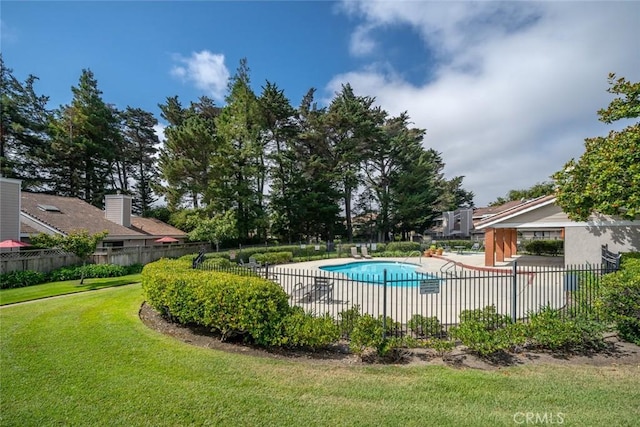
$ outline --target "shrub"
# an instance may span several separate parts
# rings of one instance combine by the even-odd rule
[[[133,264],[129,266],[125,267],[125,275],[137,274],[141,273],[143,268],[143,264],[137,263],[138,264]]]
[[[205,269],[210,268],[216,267],[227,268],[231,267],[233,265],[231,261],[225,258],[215,257],[211,257],[213,258],[207,258],[202,262],[201,267]]]
[[[640,345],[640,259],[626,258],[620,271],[606,275],[601,279],[601,293],[596,304],[606,320],[615,322],[618,333],[622,339]]]
[[[424,346],[429,348],[433,348],[438,356],[442,356],[446,353],[454,349],[455,347],[455,342],[449,339],[437,338],[431,338],[425,341]]]
[[[368,314],[363,315],[358,317],[351,333],[349,347],[352,352],[358,355],[362,355],[367,348],[374,348],[377,350],[383,343],[383,328],[382,321]]]
[[[459,340],[472,351],[483,357],[485,357],[495,354],[496,352],[509,350],[526,342],[526,329],[522,323],[512,323],[506,324],[498,329],[492,329],[489,325],[474,319],[463,321],[460,325],[451,328],[450,335]]]
[[[546,254],[555,256],[562,252],[564,247],[564,240],[532,240],[524,243],[524,248],[526,252],[531,253],[538,255]]]
[[[282,337],[282,321],[289,313],[288,296],[280,286],[262,278],[250,276],[238,276],[231,274],[196,270],[192,270],[188,261],[167,260],[165,259],[146,265],[143,271],[142,287],[149,304],[157,310],[184,324],[191,323],[201,325],[221,334],[223,340],[238,335],[257,344],[266,346],[280,343]]]
[[[504,350],[508,347],[499,342],[497,334],[493,331],[488,330],[481,322],[474,320],[466,320],[459,325],[451,328],[450,335],[460,341],[471,350],[482,356],[486,356],[494,353],[499,350]]]
[[[437,317],[426,317],[418,314],[414,314],[407,324],[408,328],[412,330],[415,334],[421,337],[434,337],[442,335],[442,327]]]
[[[260,254],[255,254],[255,260],[263,264],[271,264],[270,265],[287,263],[291,262],[293,258],[292,252],[288,252],[272,252]]]
[[[469,321],[475,321],[481,324],[486,330],[492,330],[500,328],[512,323],[512,318],[508,315],[504,315],[497,313],[496,306],[493,305],[487,306],[482,309],[468,310],[464,310],[460,313],[459,318],[461,323]]]
[[[118,265],[110,264],[86,264],[88,265],[69,267],[63,267],[55,270],[49,273],[49,281],[64,281],[81,279],[82,277],[87,278],[94,278],[117,277],[123,276],[129,274],[127,268]]]
[[[421,246],[419,242],[413,242],[406,241],[402,242],[391,242],[386,245],[385,252],[393,252],[395,251],[402,252],[421,251]]]
[[[351,308],[343,311],[339,313],[339,324],[341,335],[345,338],[349,338],[358,320],[361,315],[359,305],[356,305]]]
[[[621,264],[624,265],[625,261],[632,259],[640,259],[640,252],[628,252],[624,253],[621,253]]]
[[[573,319],[563,318],[560,311],[545,306],[541,311],[530,316],[528,327],[528,335],[532,346],[551,350],[555,351],[559,350],[568,351],[579,351],[599,348],[603,346],[603,339],[602,334],[604,330],[604,326],[597,322],[583,318],[578,317]]]
[[[303,347],[315,350],[319,348],[325,347],[337,341],[340,333],[338,327],[333,320],[328,314],[322,317],[315,317],[310,314],[305,314],[302,308],[296,307],[283,319],[282,326],[282,336],[277,344],[289,347]]]
[[[17,288],[35,285],[46,282],[46,275],[42,273],[34,271],[27,270],[25,271],[17,271],[6,273],[0,275],[0,289],[6,289]]]

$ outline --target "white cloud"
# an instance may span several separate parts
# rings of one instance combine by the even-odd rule
[[[206,94],[217,100],[223,100],[230,74],[224,63],[225,58],[223,54],[215,54],[204,50],[199,52],[193,52],[190,57],[184,57],[180,55],[175,55],[174,60],[180,64],[173,67],[171,71],[172,75],[185,81],[191,82],[199,89],[206,91]]]
[[[428,129],[424,145],[442,152],[447,176],[466,175],[464,186],[476,194],[476,204],[483,205],[503,195],[510,189],[526,188],[545,180],[571,158],[582,155],[584,138],[605,134],[608,128],[597,121],[597,110],[607,105],[612,96],[606,93],[608,72],[614,72],[633,81],[639,81],[640,59],[636,41],[640,36],[637,23],[640,18],[640,3],[521,3],[475,2],[471,3],[411,2],[349,2],[349,13],[361,17],[364,22],[354,32],[364,38],[372,35],[377,25],[407,25],[420,34],[424,50],[415,54],[436,53],[435,73],[424,78],[425,84],[415,85],[384,69],[367,68],[338,75],[326,86],[333,94],[342,84],[349,81],[358,94],[375,96],[379,104],[393,115],[407,110],[416,126]],[[368,28],[372,34],[362,34],[362,28]]]
[[[372,37],[370,37],[370,26],[358,26],[351,36],[349,48],[351,54],[355,56],[364,56],[373,52],[376,48],[376,44]]]
[[[165,133],[166,125],[162,123],[157,124],[153,126],[154,131],[158,138],[161,147],[164,142],[165,142],[166,138]]]
[[[5,43],[12,43],[17,41],[18,39],[17,33],[4,21],[0,19],[0,40]]]

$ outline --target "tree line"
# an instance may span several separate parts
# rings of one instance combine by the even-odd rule
[[[78,84],[72,88],[72,102],[54,109],[47,108],[48,97],[35,93],[35,75],[22,82],[15,78],[0,56],[1,80],[0,172],[4,176],[22,179],[24,189],[80,198],[98,207],[103,207],[104,195],[118,191],[132,195],[134,214],[159,217],[198,237],[217,241],[234,238],[243,243],[271,239],[287,242],[363,238],[380,241],[427,229],[442,211],[473,205],[473,193],[462,188],[463,177],[444,178],[444,162],[439,152],[423,146],[426,130],[414,127],[407,112],[393,116],[375,104],[374,97],[356,95],[350,85],[346,83],[325,108],[317,105],[314,88],[309,90],[296,108],[276,84],[267,80],[258,95],[252,90],[247,60],[241,60],[234,76],[230,79],[224,107],[205,96],[185,106],[177,96],[169,96],[159,106],[165,124],[165,139],[161,144],[155,132],[158,120],[149,112],[128,105],[123,111],[104,101],[93,72],[83,69]],[[161,196],[167,206],[156,206]]]

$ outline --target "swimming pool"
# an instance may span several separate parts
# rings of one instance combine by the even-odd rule
[[[361,261],[359,262],[352,262],[344,264],[324,266],[319,267],[321,270],[336,273],[341,273],[349,278],[357,281],[378,284],[384,283],[384,271],[387,270],[387,286],[410,287],[419,286],[421,280],[434,278],[434,276],[421,272],[416,271],[420,266],[416,264],[388,261]]]

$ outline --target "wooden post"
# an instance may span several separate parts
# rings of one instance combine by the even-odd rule
[[[494,228],[487,228],[485,232],[485,266],[495,266],[495,243]]]
[[[505,232],[504,234],[504,229],[499,228],[495,230],[496,253],[496,262],[504,262],[505,257],[504,256],[504,238]]]
[[[517,237],[518,237],[517,233],[517,229],[511,229],[511,250],[512,256],[518,255],[517,254]]]
[[[512,257],[512,253],[511,251],[512,247],[511,242],[512,235],[511,233],[512,229],[505,229],[504,232],[504,257],[506,258],[510,258]]]

